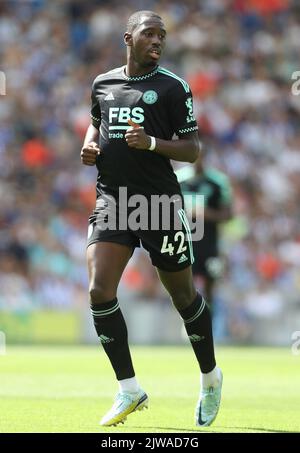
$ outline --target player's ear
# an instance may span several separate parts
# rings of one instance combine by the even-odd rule
[[[127,46],[132,46],[132,34],[128,32],[125,32],[124,37],[124,41],[126,45]]]

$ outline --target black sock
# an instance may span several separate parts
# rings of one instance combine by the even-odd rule
[[[212,323],[209,309],[204,300],[198,293],[196,298],[191,305],[184,309],[179,311],[180,314],[184,321],[185,327],[195,354],[199,363],[200,368],[203,373],[207,373],[213,370],[216,365],[214,350],[212,330]]]
[[[117,297],[113,300],[103,304],[91,304],[91,310],[95,326],[98,336],[115,372],[117,379],[120,380],[130,378],[135,376],[128,344],[128,336],[126,324],[118,303]]]

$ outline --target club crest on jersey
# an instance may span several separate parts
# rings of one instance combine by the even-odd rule
[[[158,94],[153,90],[149,90],[145,92],[144,93],[142,99],[145,103],[149,104],[153,104],[157,101],[158,97]]]

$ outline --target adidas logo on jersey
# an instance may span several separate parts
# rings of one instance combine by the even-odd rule
[[[115,340],[113,338],[109,338],[104,335],[100,335],[99,337],[100,341],[102,344],[106,344],[111,342]]]
[[[197,342],[202,340],[206,338],[204,336],[200,336],[196,334],[193,334],[189,336],[190,341],[193,342]]]
[[[114,100],[115,99],[112,92],[111,92],[103,99],[107,101],[108,100]]]
[[[178,264],[180,264],[188,260],[187,256],[184,254],[182,254],[178,261]]]

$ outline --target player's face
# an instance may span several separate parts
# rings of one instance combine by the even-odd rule
[[[163,22],[157,18],[146,17],[142,19],[141,24],[135,29],[132,35],[132,55],[135,61],[142,67],[149,67],[157,65],[165,45],[166,35],[166,31]]]

